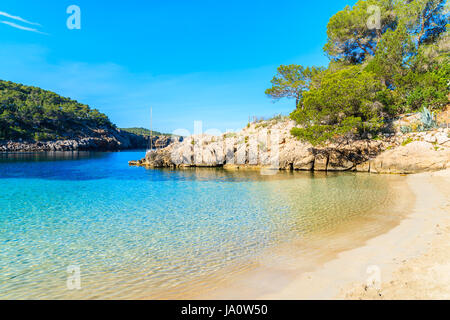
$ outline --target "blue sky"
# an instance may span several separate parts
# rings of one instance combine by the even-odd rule
[[[79,0],[64,1],[44,0],[36,1],[2,0],[0,5],[0,79],[41,87],[90,105],[105,113],[120,127],[149,126],[150,119],[149,108],[153,108],[154,129],[170,132],[182,128],[192,131],[195,119],[203,121],[203,129],[236,130],[246,125],[249,115],[270,116],[277,113],[288,114],[295,106],[292,100],[273,102],[263,94],[279,64],[328,65],[328,60],[321,50],[326,41],[326,25],[332,15],[346,6],[354,4],[355,0],[326,0],[320,1],[280,0],[276,1],[158,0],[97,1]],[[81,30],[68,30],[66,8],[71,5],[78,5],[81,10]]]

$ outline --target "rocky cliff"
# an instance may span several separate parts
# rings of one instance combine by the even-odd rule
[[[130,149],[146,149],[149,144],[149,138],[120,130],[108,129],[94,129],[89,135],[69,138],[64,140],[41,141],[25,140],[18,140],[0,141],[0,152],[16,152],[53,151],[114,151]],[[154,136],[152,142],[153,146],[160,148],[167,147],[172,141],[170,137],[166,136]]]
[[[300,141],[291,135],[290,131],[296,124],[292,121],[268,121],[252,124],[238,133],[228,133],[221,136],[199,135],[189,137],[180,142],[174,143],[163,149],[147,153],[144,159],[130,162],[130,165],[136,165],[154,168],[163,167],[223,167],[227,169],[254,169],[263,168],[281,170],[338,171],[359,171],[379,173],[412,173],[416,172],[442,169],[450,167],[450,146],[449,129],[438,129],[433,131],[403,134],[399,131],[372,138],[340,141],[339,143],[331,143],[323,147],[315,147],[308,143]]]

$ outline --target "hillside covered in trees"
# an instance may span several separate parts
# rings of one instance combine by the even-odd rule
[[[92,131],[97,129],[110,130],[115,128],[106,115],[86,105],[70,99],[62,97],[55,93],[38,88],[0,80],[0,140],[6,140],[27,139],[39,141],[45,140],[66,139],[91,135]]]
[[[73,151],[77,150],[92,151],[110,151],[130,149],[146,149],[149,145],[149,130],[142,128],[119,129],[110,121],[106,115],[86,105],[70,99],[62,97],[55,93],[38,88],[0,80],[0,152],[5,151]],[[172,136],[154,132],[152,141],[152,145],[160,148],[165,147],[172,142]]]
[[[153,134],[153,136],[171,136],[171,134],[163,133],[156,131],[151,132],[149,129],[140,127],[134,127],[132,128],[121,128],[122,131],[125,131],[134,134],[147,137]]]
[[[388,126],[389,121],[401,114],[420,111],[424,114],[433,115],[444,109],[449,102],[450,68],[450,41],[447,29],[449,21],[449,8],[446,0],[360,0],[352,7],[348,6],[333,16],[329,21],[327,28],[327,42],[324,47],[324,53],[329,57],[330,62],[327,68],[315,67],[304,67],[300,65],[283,65],[278,68],[278,72],[272,81],[272,87],[266,90],[266,94],[275,100],[282,98],[293,98],[296,102],[295,108],[290,117],[300,125],[292,130],[292,134],[303,140],[316,144],[344,137],[376,135]]]

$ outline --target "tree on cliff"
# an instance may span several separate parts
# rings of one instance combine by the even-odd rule
[[[415,41],[417,48],[420,44],[433,42],[441,34],[446,31],[446,25],[449,23],[445,5],[447,0],[359,0],[352,8],[348,6],[334,15],[330,20],[327,26],[327,32],[328,40],[323,49],[332,60],[350,63],[361,63],[375,55],[378,43],[381,41],[383,34],[390,30],[396,30],[400,24],[404,26]]]
[[[360,129],[367,131],[378,130],[380,121],[384,115],[384,108],[381,102],[383,97],[383,86],[373,73],[363,72],[357,65],[334,72],[327,71],[320,81],[318,89],[307,91],[304,95],[304,109],[298,109],[291,114],[291,118],[304,125],[300,128],[294,128],[292,133],[301,139],[309,141],[313,144],[321,143],[337,136],[356,133]]]
[[[347,7],[332,17],[329,22],[327,31],[328,41],[324,48],[331,61],[326,71],[317,72],[308,80],[309,86],[303,86],[296,109],[290,116],[301,126],[292,130],[292,134],[313,144],[348,135],[359,134],[370,131],[378,132],[385,125],[385,119],[394,117],[401,113],[417,111],[425,107],[431,110],[438,110],[449,103],[449,84],[450,70],[449,39],[447,29],[449,18],[448,7],[445,0],[360,0],[352,7]]]
[[[360,0],[352,7],[347,6],[345,9],[335,14],[330,20],[327,27],[327,34],[328,40],[323,49],[332,60],[350,63],[360,63],[375,54],[377,44],[381,38],[382,34],[389,29],[395,28],[396,22],[394,10],[394,5],[392,0]]]
[[[303,95],[304,91],[309,89],[312,83],[312,79],[323,70],[322,68],[310,67],[304,68],[303,66],[291,64],[293,65],[282,65],[277,69],[277,73],[271,81],[272,85],[273,86],[265,91],[266,95],[277,101],[282,98],[296,98],[296,107],[298,107]]]
[[[412,38],[418,47],[423,44],[436,42],[440,35],[446,32],[446,28],[449,22],[448,5],[446,0],[403,0],[398,3],[395,9],[397,13],[398,22],[404,25],[407,29]]]

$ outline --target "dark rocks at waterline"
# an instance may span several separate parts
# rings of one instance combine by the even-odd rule
[[[92,136],[68,138],[64,140],[42,141],[23,140],[9,141],[0,141],[0,152],[29,152],[52,151],[114,151],[132,149],[146,149],[150,145],[149,138],[119,130],[99,130]],[[157,148],[164,148],[168,146],[174,141],[179,141],[181,138],[172,138],[168,136],[154,136],[151,144]]]

